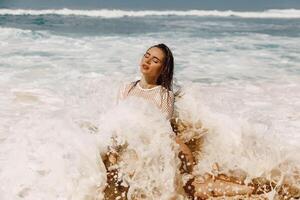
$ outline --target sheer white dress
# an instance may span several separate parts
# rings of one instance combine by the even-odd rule
[[[150,103],[156,106],[165,114],[167,119],[171,119],[173,115],[174,105],[174,95],[172,91],[169,91],[165,88],[159,85],[149,89],[145,89],[140,86],[140,82],[138,82],[134,87],[134,81],[133,83],[125,84],[120,88],[118,96],[118,100],[123,100],[131,96],[141,97],[143,98]]]

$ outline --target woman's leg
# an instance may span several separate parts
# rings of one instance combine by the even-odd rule
[[[205,177],[200,176],[196,177],[195,177],[191,184],[193,186],[194,190],[194,197],[198,197],[201,199],[205,199],[209,197],[229,196],[242,195],[249,195],[253,192],[254,188],[253,187],[233,182],[229,182],[222,179],[216,178],[209,176]]]

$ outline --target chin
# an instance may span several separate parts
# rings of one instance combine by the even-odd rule
[[[148,75],[149,74],[147,70],[145,70],[142,68],[141,67],[140,72],[144,75]]]

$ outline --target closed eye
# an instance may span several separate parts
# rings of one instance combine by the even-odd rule
[[[158,63],[159,61],[159,60],[155,58],[154,57],[153,62]]]
[[[154,63],[158,63],[162,61],[161,60],[155,56],[151,59]],[[146,52],[144,55],[145,58],[148,58],[152,55],[148,52]]]
[[[145,53],[144,56],[144,57],[149,58],[150,54],[149,53]]]

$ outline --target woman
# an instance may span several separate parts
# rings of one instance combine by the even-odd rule
[[[140,70],[142,74],[141,79],[123,86],[120,90],[118,99],[122,100],[132,96],[141,97],[161,110],[165,115],[167,119],[172,119],[174,108],[174,95],[172,86],[173,84],[174,59],[171,50],[164,44],[158,44],[153,46],[152,46],[146,51],[141,60],[140,65]],[[246,194],[252,192],[251,188],[244,185],[226,182],[221,180],[213,181],[210,179],[203,180],[203,182],[199,182],[199,179],[196,178],[188,182],[189,186],[186,191],[190,194],[189,188],[193,187],[193,194],[201,198],[208,197],[211,193],[219,195],[223,195]],[[188,147],[179,137],[175,137],[175,141],[179,144],[181,153],[179,154],[191,169],[193,165],[194,161],[191,151]],[[117,155],[112,153],[109,157],[108,160],[114,164]],[[227,186],[234,187],[235,191],[234,192],[223,185]],[[217,191],[210,191],[215,190]]]
[[[174,61],[172,53],[166,45],[162,44],[158,44],[153,46],[149,48],[143,56],[140,63],[140,69],[142,76],[140,80],[136,81],[124,86],[119,93],[119,99],[124,99],[130,96],[137,96],[142,97],[151,103],[157,106],[162,112],[166,114],[167,119],[170,119],[172,117],[174,104],[174,96],[172,88],[173,76],[174,65]]]
[[[140,62],[140,70],[142,74],[141,79],[124,86],[120,89],[118,99],[122,100],[130,96],[136,96],[141,97],[148,101],[152,104],[156,106],[165,114],[167,119],[171,119],[173,115],[174,109],[173,77],[174,67],[174,60],[173,55],[170,49],[164,44],[158,44],[150,47],[145,53]],[[187,146],[185,145],[183,141],[176,137],[176,142],[180,145],[180,149],[186,157],[189,163],[193,163],[193,157],[191,152]]]

